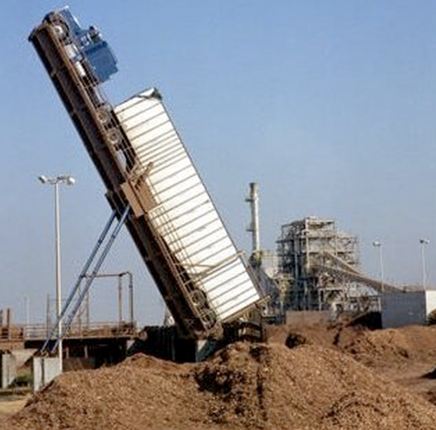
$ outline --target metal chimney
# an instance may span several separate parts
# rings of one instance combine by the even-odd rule
[[[251,215],[251,221],[249,226],[247,229],[248,232],[251,232],[252,236],[252,254],[256,256],[260,255],[260,244],[259,221],[259,203],[258,184],[252,181],[249,185],[249,195],[246,199],[246,202],[250,203]]]

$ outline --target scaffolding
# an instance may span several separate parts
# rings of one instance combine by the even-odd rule
[[[313,217],[306,218],[286,224],[281,227],[281,234],[277,242],[277,249],[279,268],[279,272],[283,278],[288,280],[283,300],[285,309],[304,310],[328,310],[338,313],[345,311],[357,312],[371,310],[377,310],[379,306],[378,290],[380,289],[380,283],[361,274],[359,270],[359,249],[357,237],[338,230],[334,220]]]

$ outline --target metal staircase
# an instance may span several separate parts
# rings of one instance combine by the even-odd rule
[[[40,351],[42,353],[49,351],[54,352],[57,348],[61,339],[67,334],[87,294],[114,242],[126,220],[130,211],[130,206],[127,206],[116,224],[115,225],[116,215],[115,210],[111,215],[108,221],[98,239],[89,257],[83,267],[70,293],[54,326],[48,336]],[[49,349],[50,342],[54,339],[56,340]],[[62,328],[62,321],[65,321],[63,329]],[[83,280],[86,283],[82,286]],[[112,233],[109,235],[112,228]]]

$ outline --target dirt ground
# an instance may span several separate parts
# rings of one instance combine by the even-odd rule
[[[23,409],[28,399],[28,397],[21,396],[23,397],[16,397],[0,398],[0,429],[2,428],[2,424],[6,419],[8,417],[18,412]]]
[[[236,343],[223,349],[206,362],[194,364],[175,364],[139,354],[114,367],[65,373],[46,388],[31,399],[24,409],[0,423],[0,429],[17,430],[49,430],[53,429],[86,430],[112,429],[117,430],[191,430],[217,430],[262,429],[266,430],[307,429],[333,430],[346,429],[370,430],[381,429],[436,429],[436,327],[411,326],[400,329],[371,331],[359,326],[343,323],[330,326],[325,324],[293,325],[269,328],[269,342],[265,344]]]

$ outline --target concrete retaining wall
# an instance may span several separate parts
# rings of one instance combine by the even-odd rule
[[[50,382],[57,376],[61,373],[60,368],[59,357],[34,357],[32,362],[33,380],[33,391],[35,392],[41,389]]]
[[[17,375],[17,369],[15,357],[9,353],[2,353],[0,356],[0,388],[4,389],[9,387],[15,379]]]
[[[332,319],[332,315],[330,311],[298,311],[292,310],[286,312],[286,323],[296,325],[300,324],[307,325],[325,323]]]

